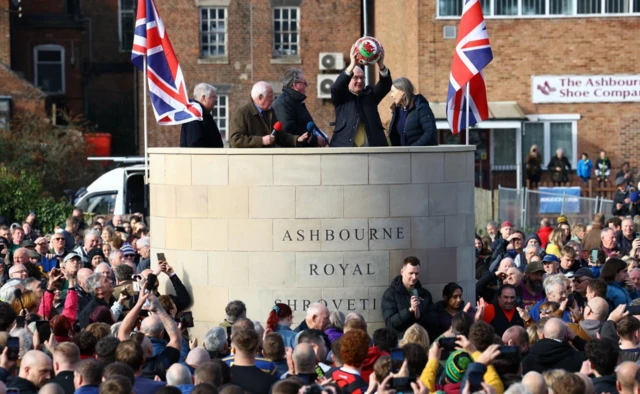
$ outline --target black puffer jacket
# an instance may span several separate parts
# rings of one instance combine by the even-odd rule
[[[406,289],[403,284],[401,275],[398,275],[392,282],[390,287],[385,291],[382,301],[382,314],[387,328],[391,328],[397,331],[401,336],[413,323],[418,323],[428,331],[430,338],[436,338],[437,328],[437,321],[434,304],[430,292],[418,282],[416,288],[420,301],[420,319],[416,320],[414,314],[409,311],[411,304],[411,295]]]
[[[560,342],[553,339],[545,339],[538,340],[530,349],[529,354],[522,359],[522,373],[525,374],[532,370],[541,373],[544,371],[554,369],[563,369],[569,372],[579,372],[583,363],[586,359],[585,354],[578,351],[565,341]]]
[[[331,89],[331,99],[334,105],[336,116],[334,133],[330,143],[330,147],[353,147],[355,134],[360,120],[364,123],[369,146],[389,146],[378,111],[378,105],[391,89],[392,81],[390,72],[385,76],[381,76],[375,87],[367,86],[361,94],[357,95],[351,93],[348,86],[352,76],[343,71],[337,78]]]
[[[307,97],[305,95],[290,88],[284,87],[281,95],[274,101],[272,107],[278,120],[282,123],[284,131],[290,134],[299,136],[307,132],[306,126],[308,122],[314,122],[304,102]]]
[[[274,102],[272,106],[277,118],[283,124],[283,131],[289,134],[300,136],[307,132],[307,124],[313,120],[304,102],[307,96],[290,88],[285,87],[280,96]],[[317,146],[317,137],[313,136],[311,140],[303,146]]]
[[[434,115],[426,98],[418,93],[413,99],[407,110],[406,120],[404,128],[404,145],[409,146],[432,146],[437,145],[437,130]],[[389,137],[393,146],[401,146],[402,139],[396,128],[396,124],[398,112],[403,110],[401,108],[392,106],[392,117],[389,129]]]

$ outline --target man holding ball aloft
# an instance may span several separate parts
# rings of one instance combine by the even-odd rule
[[[331,89],[331,99],[335,108],[336,117],[334,133],[330,143],[330,147],[389,146],[377,108],[378,105],[391,89],[392,83],[390,72],[384,64],[384,51],[381,45],[373,37],[363,37],[352,46],[350,53],[350,64],[337,78]],[[365,86],[364,71],[358,64],[370,64],[377,61],[380,77],[378,82],[374,87]]]

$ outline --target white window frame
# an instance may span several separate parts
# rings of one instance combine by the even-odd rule
[[[65,94],[66,90],[65,67],[65,49],[63,46],[55,44],[46,44],[40,45],[34,47],[33,51],[34,67],[34,85],[41,89],[42,89],[38,84],[38,64],[40,63],[38,60],[38,52],[43,51],[59,51],[61,55],[61,85],[62,89],[58,92],[47,92],[45,93],[60,94]],[[45,64],[56,64],[58,63],[53,63],[45,62]]]
[[[300,7],[296,6],[279,6],[277,7],[273,7],[271,16],[273,32],[272,37],[272,48],[273,58],[300,57],[301,41],[301,28],[300,24],[301,16]],[[281,48],[284,42],[282,38],[287,34],[291,34],[293,33],[297,34],[297,42],[296,40],[297,49],[296,53],[288,54],[280,54],[276,56],[276,36],[278,33],[281,37],[280,44]],[[287,33],[275,31],[275,11],[280,9],[280,22],[286,21],[289,22],[293,20],[290,16],[290,10],[296,10],[296,15],[297,15],[295,20],[297,29],[294,31],[289,30]],[[282,10],[289,10],[289,16],[286,20],[282,18]],[[291,40],[289,40],[289,47],[291,44]]]
[[[577,168],[577,164],[579,160],[578,149],[578,140],[577,136],[578,132],[578,120],[582,117],[578,114],[541,114],[539,115],[527,115],[527,120],[523,123],[542,123],[544,132],[544,145],[543,150],[544,154],[543,161],[543,166],[550,161],[555,152],[551,152],[551,146],[550,123],[572,123],[572,144],[573,148],[571,154],[571,165],[574,170]],[[523,126],[523,132],[527,128]]]
[[[229,108],[229,96],[226,94],[217,94],[218,102],[212,111],[212,116],[217,125],[223,140],[228,141],[229,137]],[[225,127],[223,128],[220,127],[219,119],[225,119]],[[219,116],[221,107],[225,108],[225,116],[223,117]],[[220,105],[223,98],[225,102],[224,105]]]
[[[228,57],[228,7],[212,6],[203,7],[198,8],[199,16],[199,47],[200,49],[199,54],[199,58],[203,59],[212,58],[221,58]],[[224,16],[222,21],[224,22],[224,45],[223,43],[224,54],[202,56],[202,38],[203,34],[206,34],[202,30],[202,12],[203,8],[207,10],[207,15],[209,15],[211,9],[216,9],[216,15],[221,8],[224,12]],[[211,31],[205,32],[210,38],[211,35]],[[215,21],[220,21],[221,20],[216,17]],[[219,47],[219,42],[215,44]],[[211,20],[208,16],[207,19],[209,21]],[[215,34],[220,34],[220,32],[216,32]]]
[[[622,13],[606,13],[605,10],[606,0],[592,0],[592,1],[601,1],[601,12],[596,14],[578,14],[578,0],[572,0],[572,14],[567,15],[561,14],[549,14],[550,4],[550,0],[545,0],[545,15],[522,15],[522,0],[517,0],[518,11],[517,15],[493,15],[495,9],[494,4],[496,0],[489,0],[491,13],[490,15],[485,15],[485,19],[525,19],[548,18],[577,18],[610,17],[632,17],[640,15],[640,10],[633,12],[633,6],[634,0],[624,0],[628,2],[628,8],[630,11]],[[436,0],[436,19],[447,20],[453,20],[460,19],[462,16],[440,16],[440,0]],[[464,0],[456,0],[460,1],[464,2]]]
[[[135,30],[136,16],[135,12],[136,6],[136,1],[134,0],[132,2],[134,9],[123,9],[122,4],[123,0],[118,0],[118,28],[119,48],[120,52],[131,52],[132,48],[130,47],[124,47],[123,30],[123,24],[122,19],[124,14],[131,14],[133,18],[133,26]],[[131,44],[133,44],[133,36],[132,40]],[[135,32],[130,32],[133,34]]]

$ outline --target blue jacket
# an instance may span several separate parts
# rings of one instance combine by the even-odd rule
[[[545,298],[533,306],[530,311],[529,310],[530,315],[535,322],[539,321],[540,317],[540,312],[539,310],[542,303],[547,302],[547,299]],[[565,311],[563,315],[563,321],[571,323],[572,322],[569,311]]]
[[[397,132],[396,127],[398,113],[402,108],[392,107],[392,117],[389,128],[389,137],[393,146],[430,146],[437,145],[437,129],[434,115],[427,100],[423,95],[417,94],[407,109],[406,121],[403,128],[402,135]]]
[[[183,393],[181,394],[190,394],[193,389],[194,389],[194,385],[192,384],[185,384],[181,385],[177,385],[176,387]]]
[[[578,176],[585,179],[590,179],[591,177],[591,171],[593,167],[593,164],[590,159],[585,160],[581,160],[578,162],[577,173]]]
[[[622,304],[629,304],[633,299],[640,298],[640,294],[636,289],[631,293],[624,287],[620,284],[616,282],[612,282],[608,284],[607,290],[606,297],[607,298],[613,301],[615,308]]]
[[[289,327],[283,325],[277,324],[275,332],[276,332],[281,335],[283,339],[285,347],[289,347],[294,348],[295,346],[295,342],[296,334],[298,334]]]
[[[90,385],[88,386],[84,386],[79,388],[75,390],[74,394],[98,394],[99,392],[99,386]]]

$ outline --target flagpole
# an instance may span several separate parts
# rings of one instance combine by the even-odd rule
[[[470,91],[469,89],[470,81],[466,83],[466,144],[469,145],[469,107]]]
[[[149,185],[149,179],[148,156],[148,136],[147,113],[147,58],[146,53],[143,57],[143,67],[144,71],[143,80],[143,97],[144,95],[143,104],[143,111],[144,145],[144,150],[145,172],[145,184]]]

